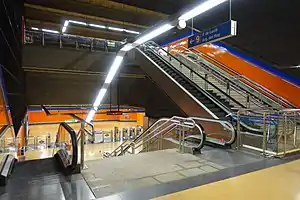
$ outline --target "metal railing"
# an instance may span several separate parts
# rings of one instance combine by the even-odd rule
[[[236,139],[236,132],[234,127],[230,122],[223,120],[217,119],[213,119],[197,117],[189,117],[192,119],[197,123],[200,123],[202,126],[206,124],[207,125],[209,125],[206,127],[213,127],[209,129],[205,129],[206,141],[224,145],[225,144],[230,145],[234,143]],[[221,125],[222,129],[215,129],[218,125]]]
[[[108,52],[114,52],[118,51],[118,50],[122,44],[121,42],[109,40],[102,39],[98,38],[86,37],[74,35],[55,33],[41,32],[39,31],[25,30],[25,44],[28,45],[32,44],[36,45],[49,46],[53,46],[59,48],[69,48],[79,50],[101,51]]]
[[[200,90],[213,102],[221,108],[228,113],[231,113],[231,108],[223,104],[222,102],[215,98],[210,91],[214,90],[219,92],[227,98],[228,100],[233,102],[241,108],[246,108],[246,107],[242,105],[242,104],[231,97],[225,92],[217,86],[204,77],[203,77],[196,71],[190,67],[180,61],[175,57],[167,52],[154,42],[150,41],[150,42],[145,43],[146,50],[149,50],[156,54],[156,56],[160,57],[161,58],[172,67],[180,73],[181,73],[188,79],[195,83],[199,90]]]
[[[82,124],[84,124],[84,126],[82,127],[85,133],[89,135],[89,140],[92,142],[96,141],[95,140],[95,135],[94,125],[92,123],[88,122],[85,120],[79,117],[73,113],[51,113],[47,108],[45,105],[41,105],[42,108],[47,116],[63,115],[67,115],[72,117],[74,119],[78,121]],[[81,132],[78,132],[77,135],[77,141],[79,141]],[[86,125],[87,126],[91,129],[90,130],[86,129]]]
[[[300,109],[284,109],[279,111],[255,111],[256,115],[249,115],[249,111],[248,113],[247,110],[240,110],[236,113],[237,121],[237,148],[244,148],[249,149],[260,152],[264,155],[279,156],[284,156],[287,154],[295,152],[300,150]],[[247,132],[242,130],[240,125],[241,121],[259,124],[260,123],[263,128],[263,135],[258,135]]]
[[[238,108],[242,108],[246,109],[246,107],[234,98],[229,95],[224,91],[209,80],[202,76],[196,71],[192,68],[179,60],[168,52],[163,49],[158,45],[151,41],[144,44],[141,48],[145,52],[149,51],[164,62],[167,65],[178,73],[182,73],[186,79],[192,82],[197,89],[201,91],[204,95],[225,112],[231,114],[233,109],[230,105],[226,104],[217,98],[213,95],[212,91],[217,91],[222,94],[226,98],[228,103],[232,102]],[[252,127],[248,124],[241,123],[245,129],[246,128],[251,131],[262,135],[262,128],[258,127]],[[231,141],[231,138],[218,138],[222,141],[225,140],[225,142],[219,142],[217,143],[228,144],[227,141]],[[169,78],[176,82],[171,75]],[[219,117],[211,115],[216,119]],[[187,95],[192,95],[191,93]],[[147,58],[150,59],[152,58]]]
[[[260,102],[264,102],[270,105],[275,108],[280,109],[284,107],[292,108],[297,107],[291,103],[287,100],[282,97],[277,95],[271,91],[259,84],[253,81],[216,60],[204,54],[198,50],[194,49],[190,50],[183,46],[179,46],[174,50],[170,49],[170,51],[175,51],[177,55],[182,56],[195,65],[199,70],[203,70],[209,75],[211,75],[220,82],[226,85],[225,88],[236,90],[237,86],[245,92],[247,93],[244,96],[247,103],[249,100],[249,95],[260,100],[254,104],[256,104]],[[249,109],[251,104],[247,106]],[[181,48],[183,50],[177,50]]]
[[[179,134],[179,145],[178,147],[181,152],[184,151],[185,129],[192,129],[196,128],[200,136],[200,146],[203,146],[204,141],[205,137],[199,125],[197,125],[193,119],[174,116],[175,117],[169,118],[162,118],[157,121],[150,127],[141,134],[133,141],[126,141],[124,142],[108,155],[104,157],[110,157],[123,155],[127,153],[134,154],[138,153],[144,150],[150,151],[149,150],[150,145],[154,143],[154,142],[158,142],[158,150],[162,149],[164,136],[170,133],[175,129],[179,129],[180,133]]]

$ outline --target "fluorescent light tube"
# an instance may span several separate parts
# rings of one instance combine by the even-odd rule
[[[79,25],[83,25],[87,26],[87,23],[78,21],[70,20],[69,21],[70,23],[79,24]]]
[[[47,29],[42,29],[42,31],[52,33],[60,33],[58,31]]]
[[[62,29],[62,33],[64,33],[66,31],[67,27],[65,25]]]
[[[94,109],[90,110],[86,119],[86,120],[89,124],[92,120],[96,112],[96,110],[92,110]]]
[[[199,15],[203,13],[220,4],[229,0],[209,0],[205,2],[194,8],[186,13],[182,15],[177,19],[181,20],[185,20],[186,21]]]
[[[121,32],[125,30],[121,28],[112,27],[108,27],[109,30],[120,31]]]
[[[67,27],[69,24],[69,20],[66,20],[64,23],[64,27]]]
[[[124,29],[125,32],[135,34],[140,34],[140,32],[130,30]]]
[[[35,27],[31,27],[32,30],[39,30],[39,29]]]
[[[89,26],[98,28],[105,29],[106,27],[106,26],[94,24],[89,24]]]
[[[102,88],[102,90],[101,88],[96,99],[93,105],[94,109],[96,107],[97,109],[103,99],[107,91],[107,89],[106,88]]]
[[[127,44],[120,49],[120,51],[125,51],[125,52],[129,51],[135,47],[130,43],[131,44]]]
[[[105,83],[110,84],[112,81],[115,75],[123,60],[123,56],[116,56],[116,57],[112,65],[106,78]]]
[[[135,41],[134,43],[139,45],[156,37],[169,30],[173,28],[173,27],[175,27],[170,24],[167,24],[163,25],[152,31],[144,36],[143,36]]]

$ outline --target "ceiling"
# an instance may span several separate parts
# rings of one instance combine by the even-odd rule
[[[292,0],[287,1],[277,0],[232,0],[232,18],[238,21],[238,36],[223,41],[227,44],[255,58],[293,75],[300,77],[300,68],[288,68],[292,66],[300,65],[299,47],[300,43],[299,37],[300,33],[300,28],[299,24],[300,14],[297,9],[300,7],[300,1]],[[167,17],[204,0],[161,0],[157,1],[143,0],[63,0],[51,0],[46,1],[36,0],[25,0],[25,17],[27,27],[33,26],[42,28],[43,27],[61,31],[65,19],[74,20],[126,29],[141,32],[160,21],[166,19]],[[229,19],[229,4],[225,3],[201,15],[194,19],[194,27],[200,30],[211,27]],[[108,30],[98,29],[75,25],[71,25],[66,32],[73,34],[115,40],[121,40],[136,37],[136,34]],[[187,28],[185,31],[174,30],[160,38],[161,41],[165,41],[189,31]]]

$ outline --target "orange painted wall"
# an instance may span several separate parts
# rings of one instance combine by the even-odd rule
[[[205,45],[196,47],[196,49],[200,51],[207,56],[212,59],[214,59],[241,74],[256,82],[278,95],[284,98],[300,108],[300,88],[284,80],[277,76],[276,76],[269,72],[232,54],[225,49],[212,44],[207,44]],[[187,47],[187,38],[185,38],[169,44],[168,46],[178,46],[180,43]]]
[[[9,123],[8,119],[7,121],[6,113],[7,111],[6,112],[6,107],[5,102],[3,98],[3,94],[2,96],[3,92],[1,88],[0,89],[0,125],[8,125]]]
[[[69,120],[73,120],[74,119],[70,116],[66,115],[62,115],[48,116],[42,111],[29,111],[28,113],[29,123],[56,122],[61,122]],[[108,115],[104,114],[100,113],[102,114],[97,114],[94,116],[94,120],[112,120],[125,121],[132,120],[137,121],[138,124],[144,122],[139,119],[144,117],[144,113],[125,113],[122,115]],[[84,118],[85,120],[87,111],[77,110],[66,110],[62,111],[51,111],[51,113],[74,113],[79,117]]]

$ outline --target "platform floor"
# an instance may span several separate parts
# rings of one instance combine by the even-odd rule
[[[212,173],[221,171],[230,167],[260,161],[263,159],[258,156],[248,155],[234,151],[230,152],[219,148],[220,157],[214,157],[219,151],[211,151],[215,149],[207,148],[204,153],[198,156],[189,154],[185,154],[179,153],[177,149],[172,149],[136,154],[138,155],[129,155],[101,160],[90,161],[86,162],[88,169],[82,171],[82,173],[97,198],[103,197],[126,191],[134,191],[143,188],[159,186],[161,184],[172,184],[172,182],[200,176],[203,175],[208,175]],[[227,160],[223,166],[222,161]]]
[[[261,199],[280,200],[300,200],[300,159],[292,162],[243,175],[225,180],[190,189],[161,197],[155,199],[158,200],[183,200],[200,199],[245,200]]]

